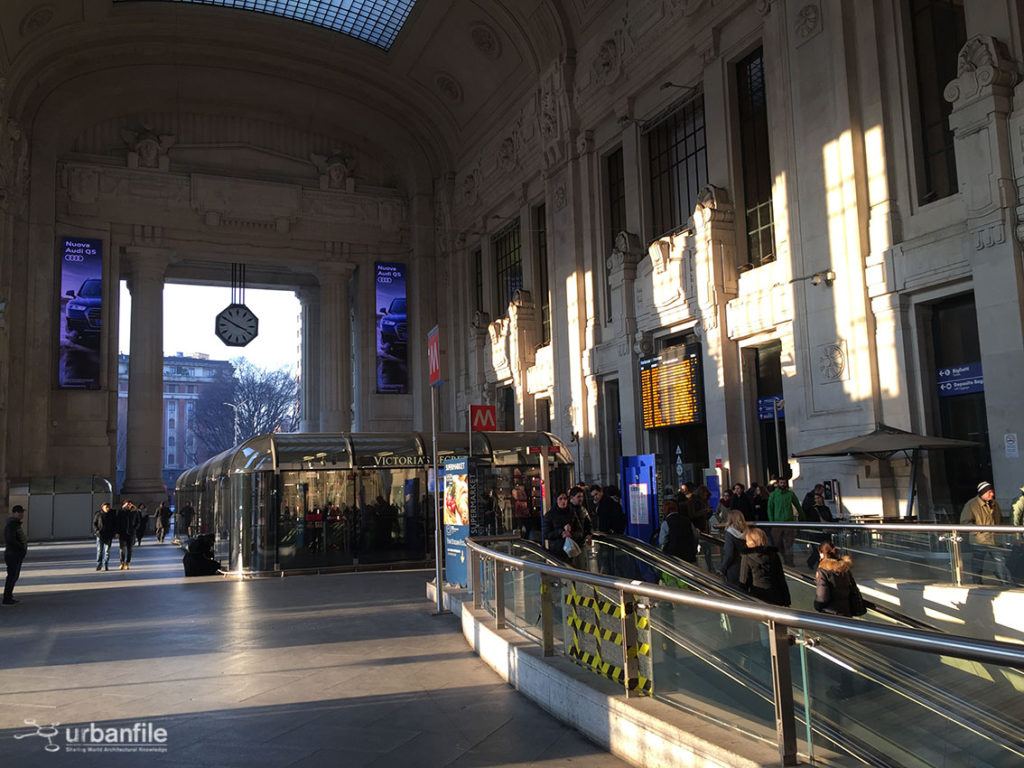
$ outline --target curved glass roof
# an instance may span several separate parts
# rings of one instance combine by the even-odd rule
[[[428,464],[433,455],[431,434],[409,433],[273,433],[254,437],[185,471],[177,480],[176,489],[181,490],[226,476],[264,471],[346,469],[377,466],[379,459],[385,459],[380,468],[407,465],[387,463],[388,457],[405,457],[422,458]],[[542,455],[551,457],[558,465],[574,464],[570,449],[555,436],[545,432],[472,432],[472,455],[498,466],[539,464]],[[466,432],[437,434],[439,459],[467,454],[469,436]]]
[[[172,2],[233,8],[268,14],[308,23],[339,32],[371,44],[386,51],[390,48],[403,26],[416,0],[114,0],[119,3],[138,2]]]

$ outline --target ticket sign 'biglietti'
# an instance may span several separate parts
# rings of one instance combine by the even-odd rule
[[[664,349],[659,355],[640,360],[640,373],[643,425],[646,430],[672,426],[704,423],[704,411],[701,356],[701,345],[689,344]]]

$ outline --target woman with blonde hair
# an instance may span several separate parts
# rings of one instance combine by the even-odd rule
[[[739,574],[740,570],[741,556],[746,547],[745,539],[747,530],[747,524],[743,513],[738,509],[731,509],[727,516],[727,526],[723,535],[724,541],[723,553],[718,572],[730,585],[740,586]]]
[[[762,529],[755,527],[749,527],[745,537],[746,549],[741,556],[739,575],[740,586],[753,596],[770,603],[783,606],[789,606],[791,602],[790,595],[778,549],[768,544],[766,535]]]

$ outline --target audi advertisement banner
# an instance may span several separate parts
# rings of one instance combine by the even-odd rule
[[[102,240],[66,237],[61,240],[60,318],[59,329],[59,386],[63,388],[99,389],[100,385],[100,343],[102,320]]]
[[[406,264],[376,262],[375,266],[377,394],[403,394],[408,392],[409,384],[407,350],[408,331],[406,287]]]

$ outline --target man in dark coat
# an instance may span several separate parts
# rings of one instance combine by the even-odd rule
[[[117,529],[119,545],[120,563],[120,570],[130,570],[132,553],[140,518],[138,510],[130,500],[125,500],[117,514]]]
[[[109,558],[113,539],[117,532],[117,515],[111,511],[110,503],[103,503],[98,511],[93,516],[93,529],[97,544],[96,553],[96,570],[109,570]]]
[[[606,489],[598,485],[591,485],[590,490],[594,504],[596,523],[596,530],[601,532],[622,535],[625,530],[625,517],[621,506],[612,496],[608,494]]]
[[[20,574],[23,561],[27,553],[27,536],[23,526],[24,508],[20,505],[15,505],[12,509],[11,514],[6,522],[4,530],[5,552],[4,557],[7,570],[2,602],[5,606],[20,602],[13,597],[13,591]]]
[[[663,510],[665,517],[659,530],[659,548],[667,554],[684,560],[691,563],[695,563],[698,549],[698,532],[687,514],[679,510],[677,503],[671,500],[664,503]]]

